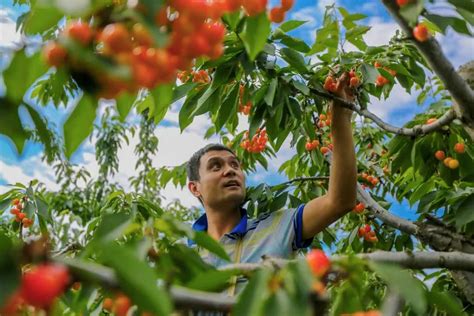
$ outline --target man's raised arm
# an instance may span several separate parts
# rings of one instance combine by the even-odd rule
[[[337,105],[332,102],[330,107],[332,115],[331,129],[333,146],[332,159],[330,170],[329,185],[328,192],[324,195],[310,201],[305,205],[303,213],[303,239],[311,238],[316,234],[344,215],[354,207],[356,203],[356,188],[357,176],[355,150],[354,146],[351,122],[351,117],[352,111]],[[345,72],[338,81],[338,89],[334,94],[349,101],[353,100],[352,93],[348,85],[348,76]]]

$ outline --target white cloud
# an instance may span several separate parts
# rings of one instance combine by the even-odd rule
[[[38,179],[45,184],[48,189],[55,190],[60,187],[55,182],[54,172],[52,168],[41,161],[41,156],[39,154],[31,157],[16,164],[10,164],[0,160],[0,178],[4,180],[9,184],[13,184],[18,183],[27,184],[34,179]],[[8,186],[0,185],[0,193],[3,193],[9,190]]]
[[[291,19],[295,20],[306,21],[308,21],[301,27],[310,28],[315,28],[317,23],[317,20],[315,14],[314,15],[315,8],[311,7],[306,7],[291,13]]]
[[[391,118],[390,114],[398,110],[405,109],[411,113],[416,99],[416,94],[412,93],[412,94],[407,93],[404,88],[402,88],[397,82],[393,88],[388,99],[386,100],[383,99],[379,100],[371,95],[369,106],[368,104],[368,110],[372,112],[378,116],[385,121],[391,123]]]
[[[367,25],[372,28],[365,34],[364,38],[366,42],[369,46],[377,46],[384,45],[388,44],[390,38],[394,36],[396,31],[398,28],[398,24],[392,21],[384,21],[379,17],[372,17],[367,21]]]
[[[367,2],[363,4],[360,9],[362,12],[366,12],[371,13],[375,12],[377,9],[377,3],[375,2]]]
[[[23,41],[21,33],[16,31],[16,23],[9,15],[10,10],[6,8],[2,8],[0,11],[0,30],[1,28],[0,36],[0,50],[11,50],[20,47]]]
[[[437,35],[436,38],[438,40],[443,51],[456,69],[460,66],[474,59],[473,55],[474,49],[474,39],[470,37],[456,33],[452,29],[448,29],[445,36],[441,34]]]

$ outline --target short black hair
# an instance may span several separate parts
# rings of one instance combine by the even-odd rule
[[[203,155],[210,151],[227,151],[231,153],[235,156],[235,153],[229,148],[221,144],[209,144],[194,153],[189,160],[187,164],[187,175],[189,181],[199,181],[200,179],[199,171],[200,165],[200,160]]]

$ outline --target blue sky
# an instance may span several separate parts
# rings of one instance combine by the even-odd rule
[[[154,159],[155,166],[172,165],[183,162],[196,150],[207,143],[202,137],[208,125],[208,120],[202,116],[197,118],[187,131],[180,135],[176,124],[179,104],[175,104],[172,108],[165,122],[157,128],[156,134],[160,140],[159,153]],[[51,167],[42,162],[40,156],[43,149],[41,145],[28,142],[22,154],[18,156],[4,136],[0,136],[0,193],[6,190],[6,183],[26,182],[36,177],[52,189],[56,188]],[[365,1],[340,0],[336,2],[352,12],[364,13],[369,17],[362,21],[373,28],[365,38],[369,45],[378,45],[385,44],[396,29],[396,25],[379,0]],[[402,125],[418,113],[422,112],[424,108],[416,106],[416,94],[409,95],[399,86],[395,86],[391,98],[385,101],[373,100],[369,109],[390,123],[398,126]],[[324,6],[335,2],[327,0],[323,1],[295,0],[295,6],[286,18],[308,20],[307,24],[291,34],[300,38],[311,45],[314,39],[316,27],[321,24]],[[0,26],[2,30],[0,45],[0,52],[21,38],[14,31],[14,22],[21,13],[29,8],[25,6],[13,8],[11,0],[1,0],[0,15]],[[468,61],[474,48],[473,40],[450,32],[446,37],[438,37],[446,53],[456,67]],[[276,173],[279,166],[294,153],[287,145],[271,164],[268,172],[260,171],[248,177],[248,185],[254,185],[264,181],[270,185],[285,181],[285,177]],[[134,156],[133,147],[137,141],[134,137],[129,145],[119,152],[120,161],[119,172],[115,180],[127,187],[127,178],[136,173],[133,169],[134,161],[129,159]],[[72,162],[85,166],[92,174],[97,174],[98,167],[94,159],[94,141],[87,140],[73,156]],[[72,109],[74,101],[64,107],[56,108],[50,105],[42,109],[45,116],[58,127],[62,124]],[[186,205],[199,205],[189,193],[178,189],[167,187],[162,194],[172,199],[177,197]],[[416,218],[414,210],[411,210],[407,203],[395,203],[391,210],[395,213],[411,219]],[[0,70],[6,66],[7,58],[0,58]],[[279,2],[271,0],[271,7]],[[4,93],[4,87],[0,87],[0,94]],[[246,128],[246,123],[242,122],[242,128]],[[178,150],[175,145],[180,143]],[[212,141],[218,141],[215,137]]]

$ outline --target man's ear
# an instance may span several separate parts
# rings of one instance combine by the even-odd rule
[[[195,197],[200,198],[201,195],[196,181],[190,181],[188,184],[188,188],[189,190]]]

